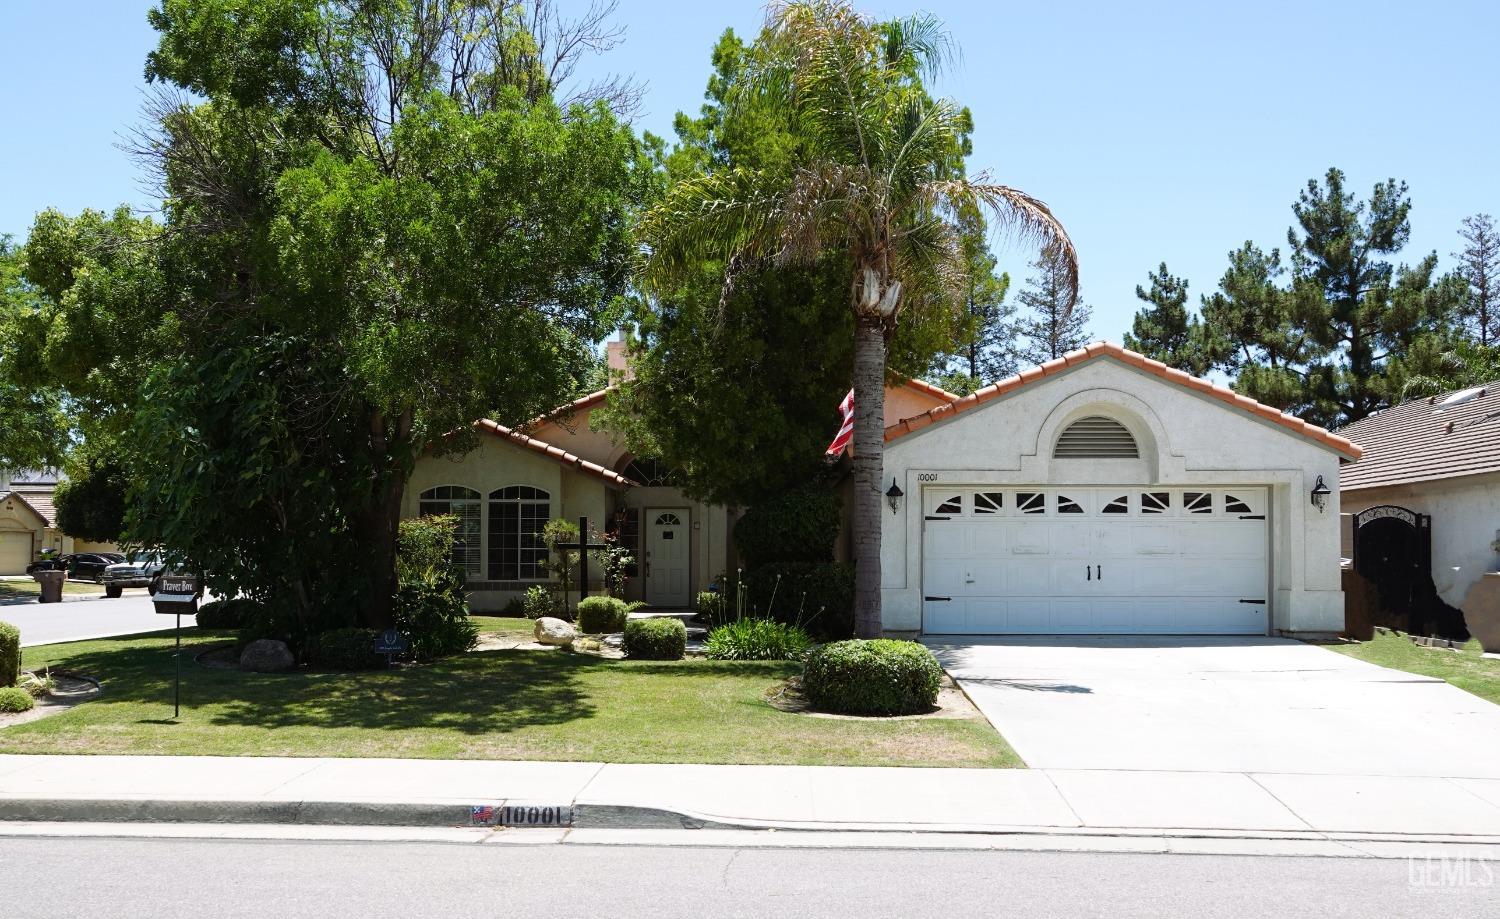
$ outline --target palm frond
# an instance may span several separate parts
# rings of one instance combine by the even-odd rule
[[[728,261],[738,256],[761,257],[777,250],[785,217],[785,185],[759,170],[736,169],[693,177],[672,185],[662,200],[643,215],[637,226],[637,238],[644,248],[642,274],[649,285],[669,284],[704,258]]]
[[[930,13],[920,12],[911,16],[900,18],[886,24],[884,29],[886,38],[885,54],[888,65],[908,68],[925,79],[934,79],[959,58],[960,50],[939,18]]]
[[[1045,203],[1021,190],[989,181],[986,172],[971,179],[957,179],[928,182],[922,187],[922,195],[936,206],[955,211],[966,205],[980,205],[992,215],[1001,231],[1021,240],[1035,242],[1062,261],[1065,271],[1069,308],[1076,302],[1079,282],[1077,252],[1065,229]]]

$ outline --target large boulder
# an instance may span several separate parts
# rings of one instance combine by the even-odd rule
[[[556,646],[568,646],[579,635],[574,626],[563,620],[552,617],[542,617],[536,620],[534,628],[534,638],[540,644]]]
[[[250,642],[241,653],[239,664],[242,670],[265,673],[286,671],[295,667],[295,658],[285,642],[271,639],[261,639]]]

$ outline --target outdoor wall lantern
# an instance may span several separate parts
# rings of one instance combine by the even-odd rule
[[[893,477],[892,484],[885,494],[888,503],[893,513],[897,512],[904,493],[897,484],[895,477]]]
[[[1310,496],[1312,505],[1318,509],[1320,513],[1325,510],[1327,499],[1331,492],[1321,475],[1318,475]]]

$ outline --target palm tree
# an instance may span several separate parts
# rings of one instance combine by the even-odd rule
[[[952,44],[937,20],[924,14],[883,24],[861,15],[844,0],[805,0],[771,6],[761,44],[731,97],[731,104],[760,106],[785,118],[802,144],[797,163],[789,170],[725,168],[676,183],[642,219],[639,232],[646,254],[643,278],[648,291],[663,292],[708,260],[723,259],[726,291],[738,272],[757,265],[807,264],[827,253],[844,253],[852,266],[849,295],[856,331],[854,366],[855,418],[852,461],[856,624],[860,637],[877,637],[881,630],[880,564],[884,385],[887,342],[904,308],[950,307],[961,300],[965,268],[956,215],[981,206],[1011,231],[1040,242],[1064,262],[1069,290],[1077,284],[1077,255],[1063,227],[1042,202],[1021,191],[962,171],[970,116],[950,101],[930,99],[922,84],[945,64]]]

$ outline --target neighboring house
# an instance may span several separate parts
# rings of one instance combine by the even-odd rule
[[[1342,509],[1350,516],[1381,505],[1392,505],[1430,517],[1431,575],[1438,594],[1449,605],[1461,608],[1469,589],[1485,572],[1496,570],[1496,553],[1491,544],[1500,536],[1500,387],[1500,383],[1399,404],[1346,427],[1339,432],[1357,441],[1366,450],[1363,459],[1345,472],[1340,484]],[[1345,527],[1344,554],[1351,557],[1353,546],[1352,527]]]
[[[61,476],[54,470],[22,470],[14,472],[0,471],[0,576],[24,574],[25,568],[45,550],[53,550],[61,553],[115,551],[115,545],[74,539],[57,529],[53,495]]]
[[[1351,441],[1114,345],[1099,343],[961,398],[917,381],[887,390],[885,489],[882,571],[885,628],[895,633],[1082,633],[1331,634],[1343,630],[1337,493],[1341,466],[1360,455]],[[537,531],[547,518],[584,516],[620,533],[642,561],[628,595],[662,607],[680,607],[733,565],[730,510],[688,500],[656,464],[633,458],[589,421],[608,390],[585,397],[528,425],[525,435],[484,421],[480,448],[462,457],[420,460],[404,500],[406,515],[450,511],[465,520],[465,559],[476,610],[493,610],[547,575]],[[1332,491],[1321,511],[1310,500],[1319,476]]]

